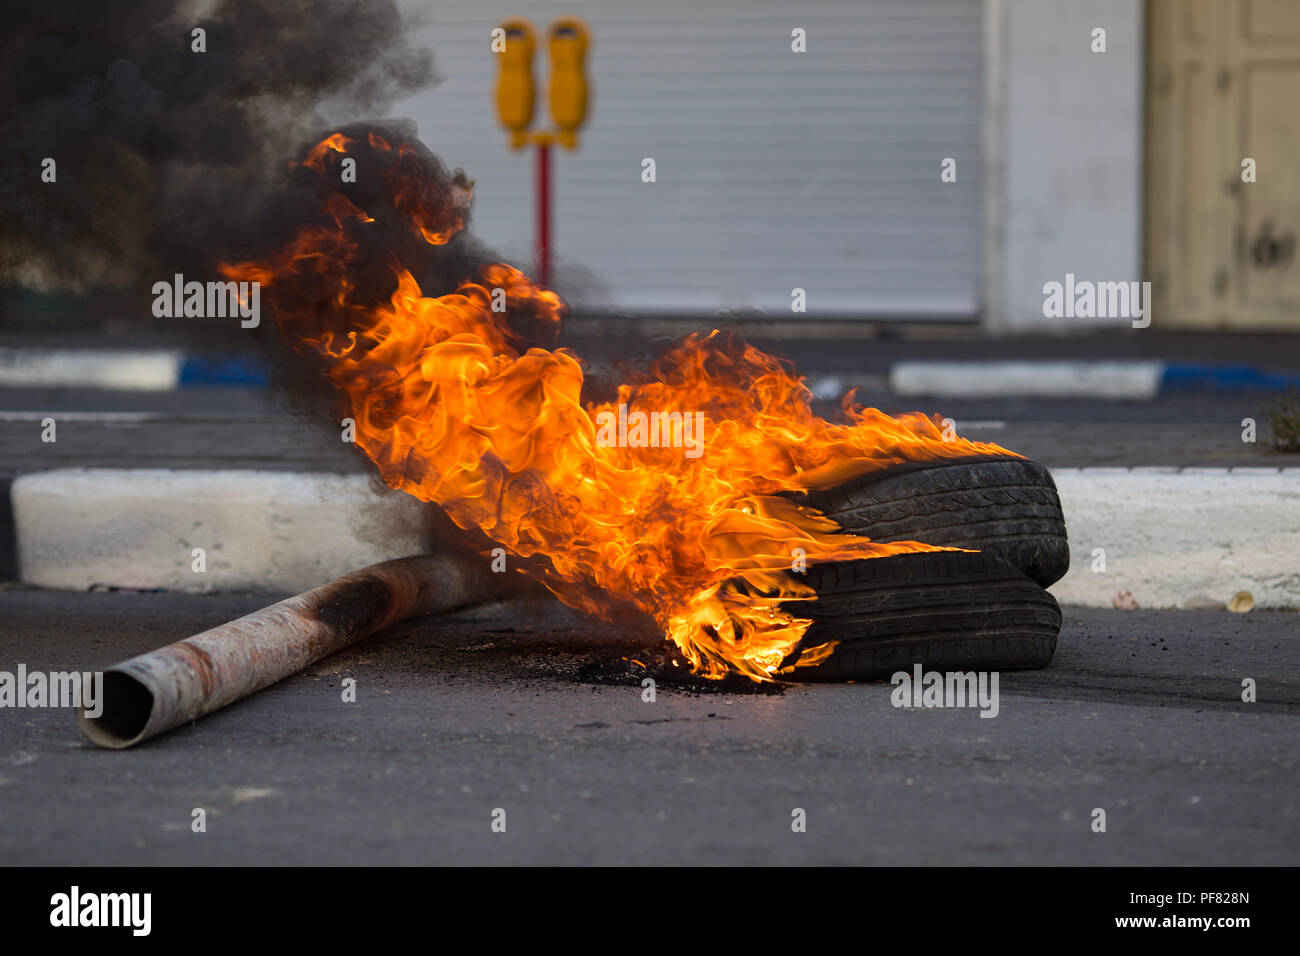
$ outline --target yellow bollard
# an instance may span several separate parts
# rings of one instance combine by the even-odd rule
[[[535,46],[535,34],[532,25],[526,20],[511,18],[501,22],[500,27],[505,33],[504,48],[496,54],[499,58],[499,72],[496,87],[496,103],[499,120],[509,133],[511,147],[518,150],[528,143],[528,129],[533,119],[535,96],[533,72],[533,58]]]
[[[588,89],[584,68],[589,39],[589,32],[584,22],[571,16],[555,20],[550,26],[548,44],[551,60],[551,75],[549,97],[552,119],[558,130],[558,141],[568,150],[577,148],[577,132],[586,119],[588,100]]]

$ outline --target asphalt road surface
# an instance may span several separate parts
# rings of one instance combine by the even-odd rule
[[[812,334],[806,323],[788,324],[779,335],[771,322],[730,320],[763,347],[792,360],[833,414],[845,389],[858,388],[857,401],[892,413],[919,410],[952,417],[963,437],[995,442],[1055,468],[1094,466],[1300,467],[1300,453],[1280,453],[1271,446],[1268,409],[1278,403],[1278,392],[1174,390],[1145,401],[1025,398],[959,399],[897,396],[888,390],[888,371],[895,362],[910,359],[944,360],[1019,359],[1128,360],[1154,357],[1192,363],[1236,363],[1290,375],[1300,369],[1300,345],[1289,335],[1181,334],[1116,330],[1061,338],[979,338],[971,330],[931,328],[924,323],[903,330],[840,323],[831,334]],[[0,388],[0,478],[57,467],[243,468],[342,472],[366,470],[353,448],[344,445],[326,409],[295,416],[276,389],[208,386],[165,392],[115,392],[76,388]],[[159,321],[75,321],[10,323],[0,328],[0,348],[177,348],[256,359],[252,341],[236,329]],[[630,369],[642,369],[673,340],[721,320],[702,318],[679,322],[586,319],[569,322],[563,341],[585,359],[590,397],[609,399]],[[50,415],[58,422],[58,442],[44,443],[42,420]],[[1244,418],[1258,421],[1257,442],[1242,441]]]
[[[632,657],[652,663],[657,647],[619,627],[578,620],[550,603],[494,605],[400,626],[229,708],[127,752],[98,751],[81,737],[68,709],[0,709],[0,864],[441,864],[454,863],[751,864],[1297,864],[1300,860],[1300,615],[1285,613],[1105,611],[1068,607],[1056,661],[1046,671],[1002,674],[998,717],[980,718],[977,710],[895,709],[886,683],[759,688],[746,682],[715,685],[660,672],[655,701],[645,703]],[[93,670],[269,604],[260,595],[68,594],[12,588],[0,592],[0,670]],[[1241,701],[1244,678],[1257,681],[1257,703]],[[194,808],[206,809],[206,833],[191,831]],[[346,676],[356,679],[356,703],[341,700]],[[1106,832],[1092,832],[1095,808],[1106,810]],[[806,832],[792,832],[795,807],[806,812]],[[497,808],[505,810],[506,832],[490,827]]]
[[[211,388],[164,393],[62,393],[0,389],[0,477],[62,467],[223,468],[352,472],[369,470],[353,446],[342,443],[339,432],[325,416],[309,420],[277,407],[273,396],[240,389]],[[1169,396],[1153,402],[986,401],[902,400],[886,395],[865,394],[862,400],[890,411],[935,410],[953,418],[961,436],[1000,444],[1054,468],[1103,466],[1300,467],[1300,453],[1278,453],[1267,439],[1265,401],[1258,396]],[[1241,421],[1256,416],[1262,430],[1256,443],[1243,443]],[[42,442],[43,422],[50,415],[58,422],[57,442]]]

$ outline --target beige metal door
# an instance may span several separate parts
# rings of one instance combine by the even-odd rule
[[[1168,327],[1300,329],[1300,59],[1300,0],[1150,0],[1148,25],[1147,272],[1154,286],[1154,325]],[[1243,182],[1243,160],[1254,159],[1256,182]]]

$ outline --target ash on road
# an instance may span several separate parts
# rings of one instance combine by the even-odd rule
[[[978,710],[895,710],[887,683],[762,688],[659,677],[655,702],[645,702],[631,659],[653,653],[643,638],[577,619],[552,606],[500,604],[397,627],[239,704],[128,752],[99,751],[80,736],[67,709],[0,709],[0,864],[320,864],[561,863],[648,864],[1295,864],[1300,861],[1300,615],[1277,613],[1102,611],[1068,608],[1056,660],[1047,671],[1002,674],[999,716],[980,719]],[[0,592],[0,670],[93,670],[270,604],[267,595],[65,594],[15,588]],[[1257,681],[1257,703],[1241,701],[1244,678]],[[807,832],[791,832],[793,809],[806,810]],[[206,809],[206,833],[191,831],[193,809]],[[1107,832],[1092,832],[1093,809],[1106,810]],[[343,703],[342,681],[356,679],[356,703]],[[506,833],[490,829],[496,808],[506,810]]]

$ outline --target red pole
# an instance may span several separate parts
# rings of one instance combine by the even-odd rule
[[[550,162],[549,145],[540,142],[537,147],[536,187],[537,195],[536,250],[536,265],[539,284],[544,287],[550,287]]]

